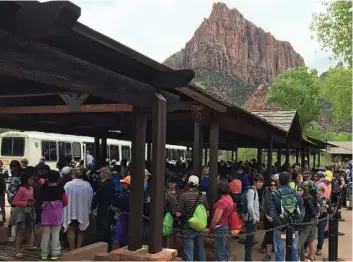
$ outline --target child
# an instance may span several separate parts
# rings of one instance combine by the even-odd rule
[[[40,189],[40,193],[43,202],[41,206],[42,207],[41,220],[42,231],[41,248],[41,256],[43,260],[47,259],[51,252],[51,260],[57,260],[60,254],[61,247],[60,244],[59,236],[61,228],[64,207],[68,204],[68,200],[64,189],[59,185],[60,175],[58,171],[50,170],[47,176],[47,183]],[[49,250],[49,245],[50,245],[52,250]]]
[[[16,232],[17,232],[16,239],[16,258],[22,258],[24,254],[20,253],[21,246],[23,239],[23,235],[27,236],[26,237],[26,242],[29,248],[31,248],[30,243],[31,245],[31,235],[33,231],[34,227],[35,215],[33,206],[35,202],[33,198],[33,189],[30,185],[30,179],[32,174],[23,172],[20,179],[21,180],[21,184],[13,200],[13,204],[16,205]]]
[[[320,213],[319,220],[320,220],[328,216],[328,213],[330,204],[330,200],[325,198],[325,188],[320,186],[317,192],[318,200],[320,207]],[[324,240],[325,229],[327,224],[327,219],[324,219],[318,223],[318,239],[316,255],[321,257],[321,251],[323,246]]]

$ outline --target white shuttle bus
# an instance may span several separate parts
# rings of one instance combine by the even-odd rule
[[[47,163],[52,169],[56,169],[56,165],[59,159],[73,159],[77,161],[81,159],[86,160],[87,152],[94,153],[94,138],[90,137],[59,134],[27,131],[23,132],[17,131],[10,131],[0,134],[0,159],[4,164],[4,169],[8,169],[11,160],[20,160],[25,157],[28,161],[30,166],[38,165],[40,157],[45,157]],[[119,164],[122,159],[130,161],[131,155],[131,142],[129,141],[111,139],[107,139],[107,157],[111,160],[115,159]],[[169,162],[175,162],[180,159],[185,161],[186,155],[186,147],[174,145],[166,145],[166,157]]]

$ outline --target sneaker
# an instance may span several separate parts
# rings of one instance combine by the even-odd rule
[[[318,249],[315,254],[318,256],[321,256],[321,251],[322,250]]]
[[[55,261],[59,259],[59,257],[57,256],[52,256],[51,255],[50,260],[55,260]]]
[[[271,257],[272,259],[271,255],[267,254],[266,254],[263,260],[264,261],[271,261]]]
[[[48,260],[48,257],[44,256],[43,257],[42,255],[41,260]]]

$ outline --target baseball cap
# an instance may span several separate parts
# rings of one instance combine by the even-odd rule
[[[273,174],[271,178],[273,180],[279,180],[279,173],[275,174]]]
[[[97,171],[99,172],[97,173],[101,173],[101,172],[105,174],[110,174],[111,173],[109,168],[105,167],[103,167]]]
[[[188,180],[188,184],[198,185],[199,183],[199,178],[197,176],[193,175],[191,175]]]
[[[131,185],[131,176],[127,176],[119,181],[122,183],[126,183],[125,184]]]
[[[320,178],[324,177],[324,175],[323,171],[319,171],[315,174]]]

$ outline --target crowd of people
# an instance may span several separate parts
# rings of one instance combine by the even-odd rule
[[[206,260],[204,235],[208,231],[214,234],[215,257],[217,261],[228,261],[230,257],[230,238],[235,236],[231,234],[230,220],[235,212],[240,217],[246,237],[244,261],[251,261],[254,238],[258,223],[262,222],[266,232],[261,247],[265,262],[271,260],[271,252],[275,252],[276,261],[285,261],[285,233],[288,225],[294,225],[294,234],[292,254],[293,261],[304,260],[306,252],[308,259],[314,260],[316,255],[321,255],[327,231],[327,217],[336,207],[339,211],[351,197],[352,164],[343,169],[337,166],[328,166],[324,169],[308,171],[297,164],[271,167],[272,176],[265,179],[263,174],[267,174],[265,167],[253,160],[244,162],[219,162],[217,184],[217,201],[214,205],[210,200],[210,174],[208,165],[203,166],[202,174],[194,174],[191,161],[178,161],[174,164],[166,163],[165,182],[165,214],[170,214],[173,220],[173,228],[180,230],[184,257],[185,261],[193,261],[195,257],[202,262]],[[127,237],[131,180],[130,171],[131,164],[124,160],[118,164],[116,160],[108,161],[98,171],[93,157],[89,157],[86,168],[82,160],[76,164],[69,160],[57,162],[57,170],[51,170],[42,157],[36,167],[29,166],[26,159],[19,161],[14,160],[10,162],[11,178],[6,190],[7,171],[3,172],[0,165],[0,206],[4,222],[6,221],[5,204],[5,194],[7,189],[7,199],[12,208],[8,223],[9,233],[15,225],[17,258],[23,257],[21,250],[24,239],[28,249],[41,249],[42,259],[58,259],[61,253],[61,245],[67,243],[71,250],[82,246],[87,228],[95,221],[94,233],[97,241],[107,242],[110,252],[115,241],[121,246],[129,244]],[[150,206],[150,183],[154,176],[150,172],[150,163],[146,162],[144,192],[144,215],[147,231]],[[198,206],[202,206],[208,218],[207,228],[200,230],[193,228],[189,222]]]

